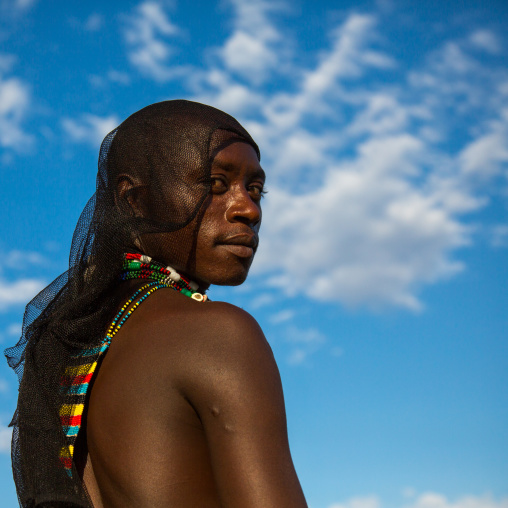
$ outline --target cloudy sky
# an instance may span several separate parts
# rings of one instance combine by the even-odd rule
[[[505,0],[395,1],[269,0],[76,2],[23,0],[0,0],[0,125],[1,201],[4,210],[0,238],[0,347],[11,345],[19,336],[24,304],[65,268],[73,228],[94,187],[98,149],[103,136],[140,107],[165,99],[186,98],[217,106],[240,119],[260,145],[268,181],[260,248],[247,284],[237,289],[213,288],[210,297],[237,303],[259,320],[278,360],[285,390],[291,443],[296,467],[311,508],[508,508],[508,353],[507,349],[508,159],[508,5]],[[16,379],[4,364],[0,366],[0,506],[15,506],[15,491],[10,475],[8,422],[16,403]]]

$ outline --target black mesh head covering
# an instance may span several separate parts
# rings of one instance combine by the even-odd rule
[[[59,461],[59,452],[66,444],[59,416],[62,398],[59,388],[59,380],[70,358],[78,350],[100,344],[117,303],[108,297],[117,286],[124,251],[135,249],[135,238],[147,233],[172,232],[181,229],[194,219],[210,192],[210,171],[213,158],[219,150],[236,141],[246,142],[254,148],[259,158],[259,149],[248,133],[234,118],[212,107],[184,100],[156,103],[135,113],[104,138],[100,151],[96,193],[88,202],[80,217],[73,236],[68,269],[33,299],[26,307],[21,338],[17,345],[5,351],[8,362],[18,375],[20,382],[18,405],[13,420],[12,464],[20,505],[24,507],[47,506],[91,506],[74,464],[70,476]],[[126,197],[120,198],[117,190],[118,180],[126,176],[149,195],[149,213],[142,217],[135,215]]]

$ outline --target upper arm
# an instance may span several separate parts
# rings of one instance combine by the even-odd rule
[[[193,406],[202,422],[206,434],[213,470],[222,504],[226,507],[307,507],[292,463],[287,437],[285,410],[280,376],[271,350],[261,330],[255,320],[245,312],[235,307],[224,304],[214,306],[213,318],[206,318],[195,326],[193,338],[189,342],[189,367],[181,375],[181,391]]]

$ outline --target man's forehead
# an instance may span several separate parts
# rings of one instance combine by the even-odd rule
[[[239,160],[232,160],[228,158],[221,158],[216,157],[211,165],[215,168],[223,170],[227,172],[235,172],[239,170],[240,166],[244,166],[248,172],[253,174],[253,176],[261,178],[264,180],[267,178],[265,172],[256,159],[251,161],[247,159]]]
[[[219,159],[214,159],[213,164],[213,168],[221,169],[228,172],[234,172],[240,170],[239,166],[237,162],[229,161],[223,161]],[[264,169],[257,163],[254,162],[250,163],[250,162],[245,165],[245,169],[246,169],[255,176],[266,180],[266,175]]]

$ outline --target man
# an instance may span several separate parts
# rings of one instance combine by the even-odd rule
[[[85,208],[74,234],[70,270],[41,293],[26,309],[23,338],[7,355],[22,377],[13,438],[13,465],[21,506],[167,507],[306,507],[289,451],[281,383],[271,350],[255,320],[243,310],[222,302],[209,302],[204,294],[210,284],[237,285],[244,282],[257,247],[265,176],[259,164],[259,150],[250,136],[233,118],[211,107],[185,101],[169,101],[149,106],[131,116],[106,138],[101,149],[96,195]]]

